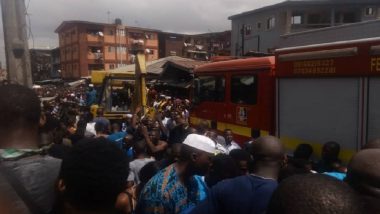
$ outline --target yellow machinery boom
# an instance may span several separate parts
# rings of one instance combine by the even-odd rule
[[[96,105],[91,106],[91,111],[96,117],[96,112],[98,108],[104,108],[104,117],[114,120],[121,119],[127,114],[132,112],[137,106],[141,106],[146,112],[147,106],[147,97],[146,82],[145,82],[147,71],[146,73],[146,69],[145,54],[137,54],[137,61],[135,65],[134,69],[129,66],[128,65],[124,71],[93,71],[91,80],[93,84],[99,88],[98,95],[98,101]],[[115,88],[122,88],[127,84],[134,84],[133,89],[129,87],[126,91],[129,97],[133,100],[127,108],[119,109],[114,109],[112,97],[112,94]]]

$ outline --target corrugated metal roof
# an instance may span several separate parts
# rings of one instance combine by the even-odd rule
[[[157,60],[151,61],[146,63],[147,71],[147,73],[156,75],[160,75],[164,70],[165,69],[165,65],[169,62],[182,68],[187,70],[191,70],[195,68],[196,66],[201,65],[206,63],[207,62],[194,60],[192,59],[184,58],[176,56],[168,56],[170,57],[162,58]],[[135,71],[135,64],[131,64],[126,66],[111,70],[109,71],[116,72],[120,72]]]

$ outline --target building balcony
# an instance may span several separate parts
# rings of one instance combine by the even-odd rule
[[[103,53],[95,53],[89,52],[87,55],[87,59],[90,60],[103,60]]]
[[[146,40],[145,46],[146,45],[148,47],[158,47],[158,40]]]
[[[142,39],[129,39],[129,40],[128,44],[133,47],[134,46],[143,46],[145,45],[145,41]]]
[[[115,52],[108,52],[104,53],[104,60],[116,60],[116,57]]]
[[[87,41],[90,42],[102,42],[104,38],[104,37],[98,35],[88,34],[87,35]]]
[[[107,43],[116,43],[116,40],[114,35],[107,35],[105,36],[104,37],[104,42]]]
[[[331,26],[331,23],[317,23],[313,24],[294,24],[291,26],[292,32],[297,32],[305,30],[315,29],[329,27]]]

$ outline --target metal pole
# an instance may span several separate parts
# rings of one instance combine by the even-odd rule
[[[32,87],[32,82],[30,56],[28,44],[27,31],[26,16],[25,18],[26,13],[25,0],[1,0],[2,14],[3,21],[4,39],[6,56],[8,79],[11,82],[17,83],[25,86]]]
[[[244,51],[245,53],[244,49],[245,43],[244,38],[245,34],[244,36],[245,30],[245,24],[243,24],[241,30],[241,38],[242,42],[241,51],[241,56],[244,56]]]

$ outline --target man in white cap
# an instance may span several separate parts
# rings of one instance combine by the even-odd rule
[[[190,134],[184,141],[181,150],[180,156],[178,162],[173,164],[162,170],[151,179],[145,186],[141,193],[139,202],[137,208],[137,213],[151,214],[172,213],[183,213],[193,208],[194,207],[206,198],[206,185],[200,176],[204,175],[208,172],[211,158],[216,151],[215,148],[215,143],[207,137],[195,134]]]

